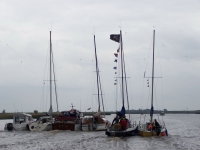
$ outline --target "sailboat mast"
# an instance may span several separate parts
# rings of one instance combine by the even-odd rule
[[[95,35],[94,36],[94,40],[95,54],[96,65],[96,69],[97,83],[98,97],[98,104],[99,106],[98,111],[100,111],[100,101],[99,88],[99,72],[98,63],[96,50],[96,46]]]
[[[52,61],[52,49],[51,36],[51,30],[50,33],[50,107],[49,112],[52,113],[53,112],[52,107],[52,73],[51,75],[52,71],[52,63],[51,65]]]
[[[153,110],[154,112],[153,108],[154,110],[153,105],[153,94],[154,80],[154,54],[155,40],[155,29],[153,32],[153,58],[152,71],[152,91],[151,104],[151,113],[150,111],[151,119],[151,123],[153,120]]]
[[[123,48],[122,37],[122,33],[120,29],[120,38],[121,52],[121,65],[122,79],[122,104],[124,107],[124,79],[123,75],[124,71],[123,66]]]

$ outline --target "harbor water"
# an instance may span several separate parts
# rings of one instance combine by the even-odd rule
[[[57,150],[94,150],[143,150],[162,150],[160,149],[169,150],[187,150],[189,149],[200,150],[200,115],[196,114],[167,114],[162,118],[165,122],[169,135],[165,137],[141,137],[137,136],[127,137],[110,137],[106,136],[104,131],[93,132],[71,131],[47,131],[41,132],[19,131],[7,132],[3,130],[5,123],[12,122],[12,120],[0,120],[0,150],[24,150],[22,149],[31,150],[44,150],[48,149]],[[145,115],[131,115],[130,119],[139,122],[141,116],[142,120]],[[114,114],[110,116],[106,116],[111,122],[114,117]],[[149,118],[148,114],[145,118]],[[155,116],[156,120],[159,116]],[[161,115],[158,119],[162,119]]]

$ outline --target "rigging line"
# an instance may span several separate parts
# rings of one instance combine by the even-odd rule
[[[46,68],[47,64],[48,56],[47,58],[49,47],[47,50],[46,57],[46,61],[44,71],[43,77],[43,81],[42,94],[41,93],[42,96],[41,97],[42,99],[40,104],[42,105],[40,106],[42,111],[43,109],[44,111],[44,94],[45,84],[44,86],[45,75],[47,67]]]
[[[116,70],[117,74],[116,72],[116,78],[117,82],[115,83],[117,83],[116,88],[116,112],[118,109],[118,103],[121,96],[120,93],[121,95],[121,90],[118,94],[118,90],[122,89],[121,88],[120,80],[117,79],[117,76],[121,74],[120,70],[121,72],[120,65],[120,59],[118,59],[119,55],[120,56],[120,52],[117,58],[117,66],[118,69]],[[122,50],[120,49],[120,45],[119,43],[119,48],[117,49]]]
[[[53,71],[54,78],[55,92],[56,100],[57,108],[57,112],[59,112],[58,105],[58,99],[57,88],[56,83],[55,70],[54,62],[53,53],[53,49],[52,52],[52,57]]]
[[[155,82],[156,82],[154,85],[154,96],[156,103],[157,110],[159,107],[158,107],[157,94],[157,90],[158,84],[158,80],[157,78]]]
[[[159,52],[157,52],[159,63],[160,70],[161,74],[161,78],[162,77],[162,73],[161,64],[159,51],[157,50]],[[162,111],[163,109],[163,80],[161,80],[162,82],[161,81],[162,85]],[[157,45],[156,43],[156,47],[158,47]],[[157,48],[157,49],[158,49],[159,48]]]
[[[49,92],[47,88],[46,89],[46,110],[44,105],[44,109],[47,113],[48,111],[47,106],[47,102],[49,94],[48,92]],[[48,82],[48,84],[49,84],[49,83]]]
[[[44,92],[45,86],[45,82],[43,82],[42,91],[41,97],[42,101],[40,103],[40,110],[42,111],[44,103]]]
[[[104,106],[103,95],[101,86],[100,75],[99,76],[99,80],[100,92],[101,96],[102,104],[104,115],[105,118],[105,111]],[[99,71],[99,68],[98,69]]]
[[[125,58],[124,60],[125,55],[123,51],[123,58],[124,66],[125,80],[126,94],[127,98],[127,102],[129,114],[129,121],[130,119],[130,107],[129,98],[128,95],[129,97],[128,92],[128,85],[127,80],[126,69],[125,65],[126,67],[125,62]]]
[[[147,65],[151,63],[148,63],[149,58],[150,58],[151,46],[151,44],[149,44],[149,49],[147,58],[146,62],[145,71],[146,71],[148,67],[149,66]]]
[[[125,80],[125,84],[126,92],[127,102],[129,114],[129,121],[130,119],[130,115],[129,102],[128,95],[127,82],[126,73],[125,64],[124,55],[124,51],[123,53],[123,60],[124,68]]]
[[[142,86],[143,84],[142,89],[142,97],[141,106],[142,111],[143,109],[143,98],[144,86],[144,80],[146,79],[143,79],[143,83]]]
[[[151,94],[151,88],[147,88],[149,89],[148,92],[149,93],[148,96],[147,100],[147,104],[146,108],[147,108],[149,107],[149,103]]]

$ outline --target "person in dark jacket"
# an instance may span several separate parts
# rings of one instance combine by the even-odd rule
[[[160,127],[160,126],[156,119],[154,119],[154,123],[155,127]]]
[[[116,117],[113,119],[112,124],[113,125],[114,124],[118,124],[119,122],[119,116],[117,114]]]

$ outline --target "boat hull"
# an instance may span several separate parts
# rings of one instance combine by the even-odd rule
[[[139,135],[144,137],[157,136],[166,136],[166,131],[158,132],[151,132],[143,131],[139,131]]]
[[[11,123],[7,123],[4,128],[4,131],[10,131],[14,130],[19,131],[25,131],[29,130],[28,125],[28,123],[16,124]]]
[[[110,127],[110,128],[106,130],[105,134],[108,136],[122,137],[129,136],[133,136],[138,135],[138,127],[136,126],[128,128],[125,130],[120,130],[119,128],[119,130],[116,128]]]
[[[92,116],[86,116],[82,118],[81,119],[81,123],[82,121],[81,127],[82,131],[104,131],[108,128],[107,127],[110,123],[107,119],[99,117],[96,118],[96,119]]]
[[[35,123],[29,124],[29,130],[32,131],[48,131],[52,130],[52,123],[48,123],[38,124],[37,122]]]
[[[139,130],[138,128],[139,132],[139,135],[144,137],[157,136],[167,136],[167,132],[165,126],[161,126],[158,128],[153,129],[149,131],[147,127],[148,125],[148,123],[144,124],[139,125]]]
[[[55,130],[65,130],[76,131],[80,131],[80,126],[81,128],[80,124],[68,123],[53,123],[52,125],[52,129]]]
[[[92,124],[83,124],[81,125],[82,131],[104,131],[108,128],[106,128],[106,124],[105,123],[103,124],[97,124],[93,126]]]

